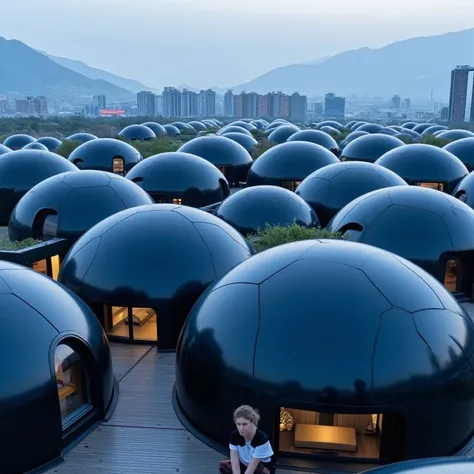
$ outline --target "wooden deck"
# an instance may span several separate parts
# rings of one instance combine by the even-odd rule
[[[176,417],[172,404],[171,398],[175,374],[175,353],[166,354],[158,353],[154,347],[111,343],[115,374],[120,386],[120,393],[117,406],[111,419],[97,428],[64,456],[64,462],[50,469],[47,473],[72,474],[87,474],[91,473],[116,474],[130,473],[143,474],[210,474],[218,472],[218,465],[223,456],[198,440],[186,430]],[[289,474],[295,471],[284,470]]]

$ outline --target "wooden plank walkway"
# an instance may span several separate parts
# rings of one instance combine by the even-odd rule
[[[175,354],[158,353],[155,347],[112,343],[111,347],[115,374],[120,386],[119,400],[113,416],[76,445],[72,450],[65,454],[63,462],[50,469],[47,473],[64,474],[121,474],[125,473],[138,474],[217,474],[217,467],[222,455],[200,441],[186,430],[176,417],[172,404],[171,396],[175,378]],[[297,471],[278,469],[277,474],[297,474]],[[467,457],[472,457],[474,453],[473,448]]]
[[[111,343],[115,374],[120,386],[119,400],[113,416],[80,442],[64,456],[64,462],[50,469],[47,473],[68,474],[87,474],[91,473],[116,474],[130,473],[135,474],[208,474],[217,473],[218,462],[223,458],[221,454],[204,444],[188,432],[178,420],[173,409],[171,398],[175,377],[175,354],[158,353],[154,347]],[[297,474],[293,471],[284,470],[285,474]]]

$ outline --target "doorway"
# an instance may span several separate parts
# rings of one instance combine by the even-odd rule
[[[155,310],[151,308],[112,306],[105,306],[105,332],[110,340],[125,340],[137,342],[158,342],[157,315]]]
[[[404,420],[400,415],[391,413],[331,413],[300,409],[289,407],[280,407],[280,419],[278,441],[278,452],[282,455],[346,461],[371,463],[392,462],[400,460],[404,442]]]

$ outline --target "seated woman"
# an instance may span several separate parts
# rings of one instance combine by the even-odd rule
[[[243,405],[236,409],[233,414],[234,422],[237,429],[231,432],[229,445],[230,451],[230,460],[222,461],[219,467],[220,474],[270,474],[271,457],[274,453],[267,435],[257,427],[260,419],[260,416],[257,410],[247,405]]]

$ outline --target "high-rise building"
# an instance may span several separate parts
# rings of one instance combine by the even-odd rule
[[[466,65],[458,66],[451,72],[450,96],[449,105],[449,114],[448,118],[449,122],[460,123],[465,121],[466,116],[467,96],[468,90],[469,72],[474,71],[473,67]],[[473,107],[471,105],[470,117],[470,121],[474,121]],[[473,86],[472,96],[474,97],[474,84]]]
[[[291,95],[290,100],[290,119],[296,121],[305,122],[307,118],[307,112],[308,106],[307,101],[307,97],[303,96],[296,92]]]
[[[325,105],[324,110],[325,108],[324,114],[326,118],[343,119],[345,115],[345,98],[337,96],[333,93],[327,93],[325,96]]]
[[[199,94],[199,108],[198,115],[201,117],[216,117],[216,94],[214,90],[209,89],[207,90],[201,90]]]
[[[233,117],[235,114],[235,97],[232,91],[228,90],[224,95],[224,106],[223,115],[226,117]]]
[[[173,87],[165,87],[162,96],[163,112],[163,116],[168,118],[181,116],[181,91]]]
[[[188,89],[183,89],[181,93],[181,112],[180,116],[185,117],[198,117],[198,94],[195,92],[187,90]]]
[[[391,108],[393,109],[397,109],[397,110],[401,108],[401,97],[398,95],[393,95],[392,99],[391,100]]]
[[[402,108],[405,110],[410,110],[411,108],[411,100],[409,98],[405,98],[403,101]]]
[[[33,97],[29,96],[24,99],[15,101],[16,112],[25,115],[48,115],[48,106],[47,99],[43,96]]]
[[[142,91],[137,94],[137,112],[139,116],[153,117],[156,116],[155,94],[149,91]]]
[[[106,109],[107,107],[106,95],[105,94],[101,94],[99,95],[94,95],[92,99],[92,107],[99,109]]]

